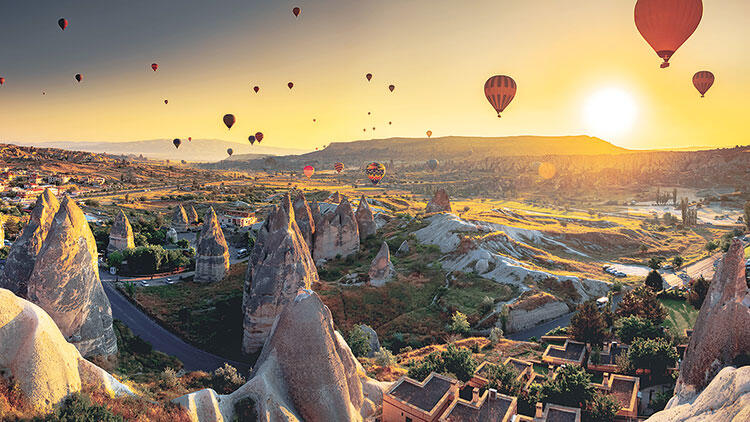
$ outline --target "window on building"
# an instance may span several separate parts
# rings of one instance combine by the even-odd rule
[[[405,420],[405,422],[413,422],[411,418],[410,417],[406,417]]]

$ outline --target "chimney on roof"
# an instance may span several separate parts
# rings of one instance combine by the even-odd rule
[[[535,412],[535,420],[540,419],[542,418],[543,414],[543,406],[542,402],[537,402]]]
[[[472,391],[473,395],[472,396],[472,401],[473,403],[477,403],[479,399],[479,389],[475,387],[474,387]]]
[[[614,339],[611,343],[610,349],[613,350],[617,348],[618,342],[615,340]]]
[[[493,388],[489,389],[489,397],[492,399],[496,399],[497,397],[497,390]]]

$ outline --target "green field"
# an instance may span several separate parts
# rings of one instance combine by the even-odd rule
[[[664,324],[670,331],[674,335],[678,337],[682,337],[685,329],[692,328],[694,325],[698,315],[698,310],[694,308],[691,304],[685,301],[670,299],[660,299],[660,301],[667,311],[667,317]]]

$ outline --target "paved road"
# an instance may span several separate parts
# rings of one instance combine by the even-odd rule
[[[247,374],[250,368],[249,364],[226,359],[212,354],[192,346],[164,328],[146,315],[129,301],[109,283],[104,282],[103,286],[111,305],[113,317],[121,321],[126,325],[137,335],[153,345],[154,349],[176,357],[182,361],[186,370],[196,370],[211,371],[222,366],[226,362],[237,368],[242,374]]]
[[[719,260],[723,255],[723,253],[718,253],[678,270],[678,272],[686,272],[691,279],[695,279],[703,275],[703,277],[709,280],[714,276],[715,270],[715,262]],[[678,287],[688,284],[671,271],[667,273],[662,273],[664,280],[672,287]]]

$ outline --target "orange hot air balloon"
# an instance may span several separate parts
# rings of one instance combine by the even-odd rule
[[[292,10],[293,13],[295,17],[297,17],[299,16],[301,12],[301,8],[299,7],[294,7]]]
[[[83,77],[81,74],[76,74],[75,77],[76,81],[80,83],[82,81]]]
[[[426,131],[426,133],[429,139],[432,135],[434,133],[430,130]]]
[[[255,93],[258,93],[260,89],[259,86],[254,86],[253,90],[254,90]]]
[[[310,178],[311,178],[314,173],[315,170],[313,166],[308,165],[303,168],[304,175],[309,179]]]
[[[64,31],[68,25],[68,21],[64,18],[60,18],[58,21],[58,26]]]
[[[293,88],[294,84],[293,82],[288,82],[288,84],[287,85],[290,90]]]
[[[181,140],[177,138],[176,137],[173,141],[173,145],[174,143],[175,148],[179,148],[179,147],[181,144]]]
[[[0,85],[3,85],[5,83],[5,79],[4,77],[0,77]]]
[[[234,115],[232,114],[225,114],[223,117],[223,121],[224,123],[227,127],[229,130],[233,126],[236,120]]]
[[[366,132],[366,128],[363,128],[363,132]]]
[[[152,69],[155,73],[158,69],[159,65],[156,63],[152,63],[151,66]]]
[[[230,156],[234,155],[233,154],[233,150],[232,148],[228,148],[227,150],[227,154]]]
[[[367,73],[366,76],[366,78],[368,82],[371,81],[371,80],[373,76],[371,73]]]
[[[515,96],[517,87],[515,82],[511,77],[503,75],[497,75],[489,78],[484,85],[485,96],[497,113],[497,117],[501,117],[501,113],[509,104]]]
[[[257,132],[255,135],[255,138],[258,143],[259,143],[263,140],[264,136],[265,135],[261,132]]]
[[[395,89],[395,85],[389,85],[388,90],[389,88],[390,92],[393,92]]]
[[[641,35],[649,44],[663,61],[659,67],[663,68],[668,67],[670,58],[681,45],[693,34],[701,20],[703,9],[702,0],[637,0],[634,11],[634,18],[636,26]]]
[[[694,87],[700,92],[702,98],[705,94],[713,84],[715,79],[713,74],[709,71],[700,71],[695,73],[692,79]]]
[[[341,162],[336,162],[334,165],[334,169],[337,173],[341,173],[342,172],[344,168],[344,164]]]
[[[367,176],[373,184],[373,185],[377,185],[383,178],[386,172],[386,168],[383,164],[376,162],[371,162],[366,168],[365,172]]]

